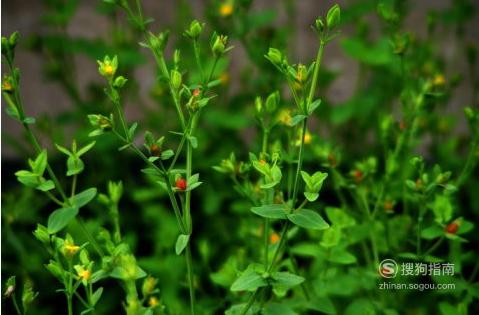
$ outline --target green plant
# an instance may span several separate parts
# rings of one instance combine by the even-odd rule
[[[27,47],[46,59],[44,72],[65,91],[66,112],[30,117],[34,104],[25,104],[21,96],[30,91],[17,67],[18,32],[2,38],[2,55],[6,65],[2,94],[7,114],[16,121],[28,140],[7,138],[24,161],[6,159],[5,185],[2,194],[2,275],[6,275],[4,312],[39,314],[59,312],[70,314],[254,314],[398,314],[405,313],[476,314],[478,273],[476,224],[479,204],[474,194],[479,186],[477,175],[479,141],[478,82],[475,44],[466,42],[467,24],[472,19],[474,6],[465,0],[454,1],[449,8],[429,12],[421,23],[428,31],[417,35],[406,17],[416,8],[409,1],[383,0],[352,2],[341,8],[335,4],[312,24],[315,41],[300,47],[316,54],[312,62],[292,64],[298,53],[293,42],[298,22],[295,1],[286,0],[277,4],[285,12],[285,22],[276,26],[273,4],[262,10],[247,0],[212,1],[205,5],[202,18],[188,1],[179,1],[168,31],[157,32],[141,1],[109,0],[95,6],[105,22],[108,37],[77,37],[68,33],[81,2],[48,0],[42,13],[46,32],[29,37]],[[80,84],[76,75],[78,55],[87,56],[86,63],[97,70],[102,80]],[[466,63],[469,73],[460,73],[454,60],[440,48],[443,32],[458,40],[453,57]],[[356,74],[335,64],[328,43],[333,42],[357,68],[357,82],[347,85]],[[466,85],[472,96],[464,108],[448,107]],[[437,275],[424,267],[448,266],[448,275]],[[343,100],[336,99],[337,83],[348,92]],[[24,284],[20,303],[15,279]],[[407,289],[391,291],[393,285],[407,285]],[[230,41],[241,48],[231,52]],[[397,261],[395,269],[383,262]]]

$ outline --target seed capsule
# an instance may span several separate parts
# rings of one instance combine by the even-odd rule
[[[186,190],[187,186],[187,181],[183,178],[178,178],[175,183],[176,188],[182,191]]]
[[[451,222],[453,223],[449,223],[445,228],[445,232],[451,234],[456,234],[459,228],[459,224],[456,222]]]

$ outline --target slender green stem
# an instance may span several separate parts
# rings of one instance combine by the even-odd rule
[[[55,197],[51,192],[47,191],[45,193],[47,196],[49,198],[58,205],[62,207],[64,206],[64,203]]]
[[[71,197],[72,199],[75,195],[77,183],[77,176],[76,173],[73,177],[72,182],[71,193]]]
[[[67,297],[67,301],[68,315],[73,315],[73,305],[72,301],[73,289],[73,270],[72,263],[69,259],[68,264],[69,271],[68,274],[68,280],[66,293]]]
[[[77,292],[74,293],[74,294],[83,305],[87,308],[89,308],[90,307],[88,302],[86,302],[84,298]]]
[[[87,229],[83,221],[79,216],[76,221],[77,221],[81,229],[84,233],[91,244],[97,253],[102,257],[104,256],[104,253],[97,241],[95,239]]]
[[[16,299],[16,296],[15,291],[12,295],[12,300],[16,311],[18,315],[23,315],[23,311],[22,313]]]
[[[319,73],[319,71],[324,51],[325,43],[323,40],[320,40],[320,44],[317,55],[315,63],[314,74],[313,72],[313,77],[309,93],[306,105],[308,106],[312,103],[317,84]]]
[[[254,303],[256,299],[261,291],[261,287],[260,289],[255,290],[250,296],[247,303],[244,307],[240,314],[241,315],[245,315]]]
[[[193,44],[195,57],[196,61],[200,74],[201,81],[203,82],[204,78],[203,66],[202,65],[200,54],[200,50],[199,45],[197,39],[193,39]]]
[[[422,255],[424,257],[432,253],[442,244],[445,239],[444,237],[441,237]]]
[[[195,315],[195,298],[194,281],[194,277],[192,260],[191,251],[191,245],[190,247],[191,242],[188,242],[188,243],[185,250],[185,257],[187,266],[188,278],[189,285],[190,303],[190,309],[191,315]]]

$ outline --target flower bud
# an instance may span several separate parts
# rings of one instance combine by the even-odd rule
[[[35,237],[36,238],[41,242],[45,244],[48,244],[50,241],[50,236],[46,227],[40,224],[37,224],[37,228],[36,229],[33,233]]]
[[[17,31],[13,33],[12,33],[9,38],[8,43],[9,41],[10,49],[12,49],[13,50],[17,44],[19,37],[19,32]]]
[[[255,106],[256,112],[258,115],[262,113],[263,106],[261,98],[258,95],[255,99]]]
[[[217,56],[222,55],[225,51],[227,43],[228,37],[224,35],[219,35],[218,37],[217,35],[212,46],[212,50],[215,55]]]
[[[186,190],[187,186],[187,181],[183,178],[181,177],[177,179],[175,183],[175,187],[179,190],[183,191]]]
[[[277,91],[275,91],[268,96],[266,100],[266,110],[271,113],[275,111],[279,102],[279,92]]]
[[[180,56],[180,50],[176,49],[174,53],[173,58],[175,66],[178,66],[180,62],[181,58],[180,59],[181,54]]]
[[[9,50],[9,46],[8,39],[6,37],[2,37],[1,40],[1,50],[3,55],[7,55],[6,54]]]
[[[335,4],[334,6],[330,8],[327,14],[327,19],[326,17],[327,22],[327,26],[329,30],[332,30],[339,24],[340,20],[340,8],[338,4]]]
[[[118,67],[118,60],[117,56],[114,56],[111,60],[109,56],[105,56],[103,60],[104,61],[97,61],[99,65],[98,69],[100,74],[109,80],[112,80],[115,74]]]
[[[118,76],[114,81],[113,86],[116,89],[120,89],[125,85],[128,80],[122,76]]]
[[[176,70],[171,70],[170,76],[172,88],[175,90],[179,90],[182,84],[182,76],[180,72]]]
[[[142,287],[142,292],[143,296],[147,296],[153,293],[154,290],[157,284],[158,280],[153,277],[149,276],[144,280]]]
[[[267,55],[267,57],[273,64],[280,67],[283,59],[283,57],[281,53],[278,49],[274,48],[269,48]]]
[[[158,34],[157,36],[150,32],[149,35],[149,39],[150,45],[153,50],[162,52],[166,46],[166,45],[168,41],[169,33],[170,32],[166,31]]]
[[[2,82],[2,87],[1,85],[2,92],[8,93],[12,93],[13,91],[13,78],[10,76],[4,76],[4,78]]]
[[[101,115],[97,114],[99,115],[88,115],[88,119],[89,119],[91,125],[104,131],[108,131],[112,129],[113,125],[113,123],[111,119],[105,116]]]
[[[199,22],[197,20],[193,20],[190,25],[189,29],[185,32],[188,37],[192,39],[197,39],[200,35],[202,31],[203,27],[203,25]]]
[[[317,33],[322,33],[324,30],[324,23],[322,19],[323,18],[318,17],[315,22],[315,26],[317,31],[319,32]]]

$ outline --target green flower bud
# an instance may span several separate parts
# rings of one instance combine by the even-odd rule
[[[281,65],[283,58],[282,54],[278,49],[274,48],[269,48],[267,56],[268,58],[274,65],[279,66]]]
[[[40,224],[37,224],[37,228],[36,229],[33,233],[36,238],[41,242],[45,244],[49,244],[50,240],[50,236],[46,227]]]
[[[108,184],[108,192],[110,196],[110,198],[114,203],[118,203],[123,193],[123,185],[121,181],[117,182],[110,181]]]
[[[278,105],[280,96],[278,91],[275,91],[268,96],[266,100],[266,110],[271,113],[271,112],[275,111]]]
[[[10,36],[8,41],[10,46],[10,49],[14,49],[17,44],[19,37],[19,32],[17,31],[13,33]]]
[[[99,115],[88,115],[88,118],[92,126],[100,129],[103,131],[108,131],[112,129],[113,125],[113,123],[111,119],[105,116],[101,115],[97,114]]]
[[[174,57],[173,55],[174,58],[173,58],[175,66],[178,66],[180,62],[181,58],[180,57],[180,50],[176,49],[174,53]]]
[[[258,95],[255,99],[255,106],[256,112],[259,116],[262,112],[263,106],[261,98]]]
[[[199,22],[197,20],[193,20],[190,25],[189,29],[185,32],[186,36],[192,39],[197,39],[200,35],[202,31],[203,27],[203,25]]]
[[[297,67],[296,75],[295,79],[298,83],[302,84],[306,82],[308,77],[308,70],[306,66],[302,64],[299,64]]]
[[[24,285],[22,295],[22,301],[23,311],[25,315],[30,305],[33,301],[38,295],[38,292],[34,292],[32,286],[32,285],[28,280]]]
[[[324,24],[323,20],[319,17],[318,17],[315,22],[316,30],[320,33],[322,33],[324,30]]]
[[[142,287],[142,292],[143,296],[148,296],[152,294],[157,284],[158,280],[153,277],[149,276],[144,280]]]
[[[180,72],[176,70],[171,70],[170,77],[172,88],[175,90],[179,90],[182,84],[182,76]]]
[[[4,292],[4,296],[5,298],[9,298],[14,292],[16,287],[16,278],[15,276],[11,276],[7,281],[5,287],[6,285],[6,291]]]
[[[218,56],[223,54],[225,51],[227,43],[228,37],[224,35],[219,35],[218,37],[217,35],[212,46],[212,50],[214,54],[214,55]]]
[[[1,40],[1,50],[3,55],[7,55],[6,54],[9,50],[9,46],[8,39],[6,37],[2,37]]]
[[[329,30],[332,30],[339,24],[340,20],[340,8],[338,4],[335,4],[334,6],[330,8],[327,14],[327,19],[326,17],[327,22],[327,26]]]
[[[116,89],[120,89],[125,85],[128,80],[122,76],[118,76],[114,81],[113,86]]]
[[[157,36],[150,32],[148,36],[149,36],[149,40],[150,46],[153,50],[162,52],[165,48],[168,41],[169,33],[170,32],[166,31],[158,34]]]

